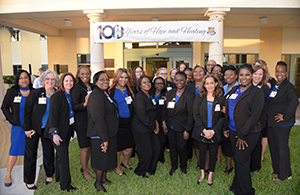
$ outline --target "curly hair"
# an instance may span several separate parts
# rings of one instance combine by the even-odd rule
[[[203,80],[201,84],[200,94],[199,94],[201,98],[207,95],[207,89],[205,87],[205,83],[207,78],[213,78],[215,83],[217,83],[217,84],[213,93],[213,95],[219,97],[223,95],[223,91],[221,86],[220,81],[218,78],[211,74],[206,75],[203,79]]]
[[[55,78],[55,86],[57,87],[59,84],[59,78],[56,72],[50,69],[48,70],[45,71],[45,73],[44,71],[40,77],[39,81],[44,88],[45,84],[45,80],[48,74],[53,74]]]

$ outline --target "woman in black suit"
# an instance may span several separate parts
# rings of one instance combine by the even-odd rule
[[[236,86],[226,95],[226,115],[225,120],[228,125],[230,141],[232,146],[235,163],[235,175],[230,190],[234,192],[234,194],[254,194],[255,190],[252,186],[250,168],[251,154],[258,142],[260,135],[261,127],[259,122],[264,103],[264,96],[262,90],[251,84],[253,71],[251,64],[244,64],[240,66],[239,73],[239,77],[241,85]]]
[[[3,100],[1,108],[5,116],[7,121],[12,125],[11,132],[11,145],[8,158],[7,165],[7,170],[4,183],[5,187],[10,187],[12,184],[11,172],[17,160],[17,156],[24,156],[25,138],[25,134],[22,126],[24,122],[24,112],[25,102],[32,89],[32,86],[29,73],[24,70],[20,70],[16,75],[15,80],[15,84],[12,88],[8,89]],[[26,135],[28,135],[27,131]],[[29,134],[30,136],[30,131]]]
[[[163,111],[163,126],[165,134],[167,134],[169,139],[170,153],[171,163],[172,167],[169,173],[172,177],[178,166],[178,153],[180,158],[180,167],[183,174],[187,174],[187,162],[188,158],[187,145],[187,141],[189,137],[189,133],[193,127],[193,104],[194,96],[186,89],[187,75],[183,72],[177,72],[175,76],[175,80],[176,88],[168,92],[167,98]]]
[[[57,73],[52,70],[47,70],[42,74],[40,78],[40,83],[44,87],[33,90],[26,101],[24,115],[25,122],[23,126],[24,130],[29,132],[26,137],[25,143],[24,170],[24,181],[28,189],[36,189],[36,186],[34,184],[36,173],[36,163],[37,153],[39,138],[41,138],[43,149],[43,163],[47,178],[46,181],[46,185],[53,181],[52,176],[54,173],[54,148],[51,142],[52,141],[43,135],[47,126],[48,117],[49,117],[50,98],[55,92],[55,87],[58,86],[59,79]]]
[[[267,71],[263,66],[259,65],[254,65],[253,68],[253,75],[252,84],[257,87],[263,90],[264,94],[264,97],[265,101],[263,111],[260,118],[261,129],[261,134],[258,142],[255,148],[252,153],[250,167],[250,171],[253,173],[260,170],[261,168],[261,164],[263,153],[262,140],[264,136],[266,140],[267,135],[266,120],[267,104],[266,100],[270,89],[267,84]]]
[[[89,99],[87,107],[88,119],[88,123],[87,136],[91,138],[91,144],[92,148],[91,155],[91,164],[92,168],[96,169],[96,180],[94,184],[95,188],[99,191],[107,192],[103,185],[105,183],[109,184],[112,182],[106,178],[107,170],[111,170],[117,167],[117,136],[119,124],[118,123],[118,110],[116,102],[113,101],[112,97],[108,94],[107,90],[109,86],[109,78],[105,71],[100,71],[95,74],[93,78],[93,82],[95,85]]]
[[[160,146],[158,134],[159,132],[159,127],[156,118],[155,109],[156,111],[155,101],[149,94],[152,87],[152,83],[150,78],[146,75],[142,75],[139,79],[137,83],[139,93],[137,93],[133,103],[133,110],[132,129],[134,138],[137,148],[137,152],[139,156],[139,162],[134,172],[139,176],[148,177],[145,175],[147,172],[151,175],[154,175],[156,171],[156,168],[159,156]]]
[[[68,148],[70,139],[74,134],[74,123],[75,121],[74,116],[74,112],[72,106],[72,102],[70,92],[75,82],[74,76],[70,73],[64,73],[60,79],[58,92],[52,95],[50,99],[50,106],[48,122],[47,127],[49,128],[45,132],[50,138],[52,140],[54,147],[56,151],[56,181],[60,181],[60,186],[61,190],[73,191],[78,190],[71,185],[71,180],[69,164],[69,155]]]
[[[167,137],[164,133],[162,127],[162,111],[164,104],[164,98],[166,97],[166,93],[167,91],[165,87],[165,82],[163,78],[161,77],[156,77],[153,82],[154,87],[152,91],[150,92],[150,96],[155,100],[156,112],[156,118],[158,122],[159,126],[159,139],[160,145],[159,160],[162,164],[163,163],[165,162],[164,153],[167,141]]]
[[[80,66],[77,71],[76,78],[78,81],[71,91],[72,107],[75,113],[75,130],[77,134],[80,151],[80,162],[82,167],[81,169],[83,176],[86,180],[91,180],[94,178],[88,174],[94,172],[88,168],[88,163],[90,155],[91,150],[91,146],[90,139],[86,136],[87,128],[87,113],[86,108],[88,101],[89,95],[92,91],[92,85],[90,82],[91,75],[91,71],[89,67],[85,66]]]
[[[224,118],[224,114],[221,109],[224,105],[224,99],[221,94],[223,94],[219,79],[214,76],[210,74],[204,77],[200,95],[195,96],[193,113],[195,122],[193,131],[192,136],[198,142],[200,150],[200,162],[201,176],[197,183],[201,183],[205,177],[205,166],[207,150],[209,150],[209,164],[208,185],[213,185],[213,173],[215,170],[215,166],[217,158],[217,151],[219,143],[223,134]]]
[[[131,129],[132,108],[132,104],[134,96],[134,94],[131,88],[130,76],[126,69],[120,68],[115,71],[115,72],[112,84],[108,91],[118,105],[119,117],[119,128],[117,137],[118,143],[118,160],[117,166],[114,171],[121,176],[126,173],[121,169],[120,164],[120,160],[121,152],[123,155],[123,159],[121,165],[122,166],[132,171],[132,167],[129,164],[130,157],[132,153],[133,147],[135,146],[134,141],[133,135]]]
[[[290,155],[288,143],[290,130],[293,126],[295,122],[295,113],[299,104],[297,95],[294,86],[286,79],[287,73],[287,64],[282,61],[277,62],[275,75],[277,80],[277,83],[273,89],[269,92],[267,101],[268,103],[267,119],[268,121],[268,139],[271,157],[272,160],[273,174],[279,175],[272,180],[276,181],[280,181],[291,178],[292,174],[290,163]]]
[[[200,92],[200,89],[202,82],[203,79],[206,74],[206,70],[202,67],[198,65],[196,65],[193,70],[193,74],[194,82],[189,83],[186,87],[188,91],[194,95],[195,98]],[[199,151],[199,145],[196,140],[193,140],[193,143],[195,152],[197,159],[197,164],[196,169],[199,170],[200,170],[200,166]],[[208,169],[208,162],[207,165],[206,169]]]

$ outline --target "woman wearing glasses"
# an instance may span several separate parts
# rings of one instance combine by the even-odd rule
[[[217,158],[217,151],[218,145],[223,133],[224,117],[224,113],[222,112],[222,108],[224,105],[224,99],[222,96],[222,89],[219,80],[213,75],[209,74],[204,77],[202,85],[200,95],[195,96],[193,113],[195,122],[192,137],[198,142],[200,150],[200,164],[201,176],[197,183],[200,184],[204,180],[205,176],[205,172],[206,154],[209,149],[209,165],[208,172],[209,170],[208,179],[208,185],[213,185],[213,173],[215,170],[215,166]]]
[[[52,182],[52,176],[54,173],[54,148],[51,141],[48,137],[44,135],[45,130],[49,126],[48,122],[50,105],[50,99],[55,92],[58,85],[59,79],[57,73],[52,70],[47,70],[41,75],[40,80],[41,84],[43,87],[35,90],[30,94],[27,100],[25,105],[24,118],[25,121],[23,127],[26,132],[32,132],[26,134],[25,146],[24,169],[24,181],[28,189],[36,189],[36,186],[34,185],[35,177],[37,152],[38,146],[39,138],[41,138],[43,149],[43,158],[44,168],[47,176],[46,181],[46,185]]]

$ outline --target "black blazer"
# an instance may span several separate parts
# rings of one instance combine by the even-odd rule
[[[67,139],[68,139],[69,121],[70,121],[69,112],[69,104],[66,96],[64,92],[62,92],[58,91],[51,96],[50,101],[49,116],[47,124],[45,131],[45,136],[52,138],[51,133],[53,133],[57,132],[63,141]],[[71,137],[72,136],[74,135],[74,129],[72,129]]]
[[[23,129],[26,131],[30,131],[28,130],[34,129],[38,135],[42,135],[41,134],[42,119],[45,113],[47,108],[47,104],[39,104],[39,98],[46,98],[46,92],[44,87],[36,89],[34,89],[30,94],[26,100],[25,107],[24,116],[24,120]],[[46,130],[47,126],[47,124],[45,128]],[[47,123],[48,125],[48,120]]]
[[[87,94],[87,88],[83,82],[79,79],[79,80],[76,84],[72,89],[71,92],[72,106],[73,110],[75,113],[75,118],[76,126],[78,125],[83,126],[83,124],[86,129],[87,123],[87,109],[83,105],[85,101],[85,98]],[[94,86],[90,83],[89,83],[91,87]]]
[[[10,123],[15,126],[21,126],[20,119],[19,120],[20,103],[14,103],[14,98],[19,95],[20,91],[15,87],[10,88],[12,89],[8,89],[3,100],[1,108],[6,118],[9,122]]]
[[[154,133],[155,128],[156,130],[156,125],[155,120],[157,120],[156,117],[156,107],[148,97],[143,91],[139,91],[136,95],[134,99],[133,106],[132,130],[133,131],[141,133]]]
[[[195,123],[192,135],[192,139],[193,138],[199,142],[201,142],[203,137],[199,135],[203,132],[203,130],[208,128],[207,125],[207,96],[205,96],[201,98],[198,94],[195,98],[193,106],[193,114]],[[223,133],[224,122],[224,118],[225,114],[222,112],[222,108],[225,104],[225,100],[223,96],[219,97],[215,96],[212,108],[212,115],[213,113],[212,122],[212,128],[215,132],[215,134],[212,138],[214,142],[218,142],[221,140]],[[216,105],[219,105],[219,110],[216,111]]]
[[[130,118],[132,118],[132,106],[133,102],[130,103],[132,104],[127,104],[129,109],[130,114]],[[131,96],[132,100],[134,100],[134,98],[131,92],[126,85],[126,88],[128,96]],[[115,88],[112,88],[110,91],[110,95],[113,99],[115,94]],[[115,101],[116,103],[118,102],[114,99],[114,103]]]
[[[176,87],[175,83],[174,83],[170,81],[166,81],[165,88],[166,91],[168,88],[169,87],[173,88],[171,89],[176,89]]]
[[[162,125],[162,110],[164,106],[164,103],[163,105],[159,105],[159,100],[155,106],[156,106],[156,118],[160,126]],[[160,94],[159,99],[165,100],[164,99],[166,96],[166,91],[167,90],[163,89]],[[150,96],[153,97],[154,100],[155,92],[156,90],[154,89],[150,92]]]
[[[295,89],[295,88],[286,78],[279,86],[279,88],[275,97],[273,98],[269,97],[267,103],[268,101],[268,109],[267,114],[268,126],[278,126],[287,125],[295,123],[295,113],[299,104],[297,95]],[[278,113],[283,114],[283,118],[285,120],[278,123],[277,123],[274,118]]]
[[[196,96],[195,89],[195,82],[192,82],[188,84],[187,83],[186,88],[189,92],[190,93],[194,95],[194,98]]]
[[[234,111],[234,116],[235,124],[238,136],[240,139],[245,140],[247,135],[250,133],[256,133],[261,131],[260,117],[263,109],[264,103],[264,95],[263,90],[260,89],[253,85],[251,85],[238,99],[235,106]],[[225,105],[226,109],[225,120],[225,125],[228,126],[229,119],[228,112],[228,101],[229,97],[242,85],[238,85],[238,86],[233,87],[231,91],[226,95],[226,101]]]
[[[267,122],[267,110],[268,106],[267,101],[268,94],[270,90],[270,89],[267,85],[263,85],[261,89],[263,90],[264,94],[264,98],[265,100],[263,109],[260,119],[261,127],[263,130],[266,126]]]
[[[193,127],[193,106],[194,96],[185,89],[178,101],[175,105],[174,109],[171,109],[167,108],[168,104],[168,103],[173,101],[173,98],[175,98],[177,89],[175,88],[168,92],[167,99],[164,106],[163,111],[163,121],[165,120],[169,129],[171,126],[172,121],[173,123],[173,130],[176,132],[181,132],[185,131],[189,132],[192,131]]]
[[[106,92],[109,97],[109,98],[105,95],[103,90],[101,90],[98,86],[94,86],[93,91],[90,95],[87,107],[88,119],[87,137],[99,136],[102,142],[104,142],[109,141],[109,140],[117,135],[119,126],[118,117],[118,109],[115,103],[110,101],[114,101],[113,100],[110,95]]]

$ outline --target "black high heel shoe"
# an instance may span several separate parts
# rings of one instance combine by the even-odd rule
[[[228,175],[229,174],[233,171],[233,165],[231,169],[230,167],[229,171],[226,166],[224,173]]]
[[[123,163],[122,161],[121,166],[122,166],[126,168],[127,169],[132,170],[134,168],[130,166],[128,167],[126,167]]]

